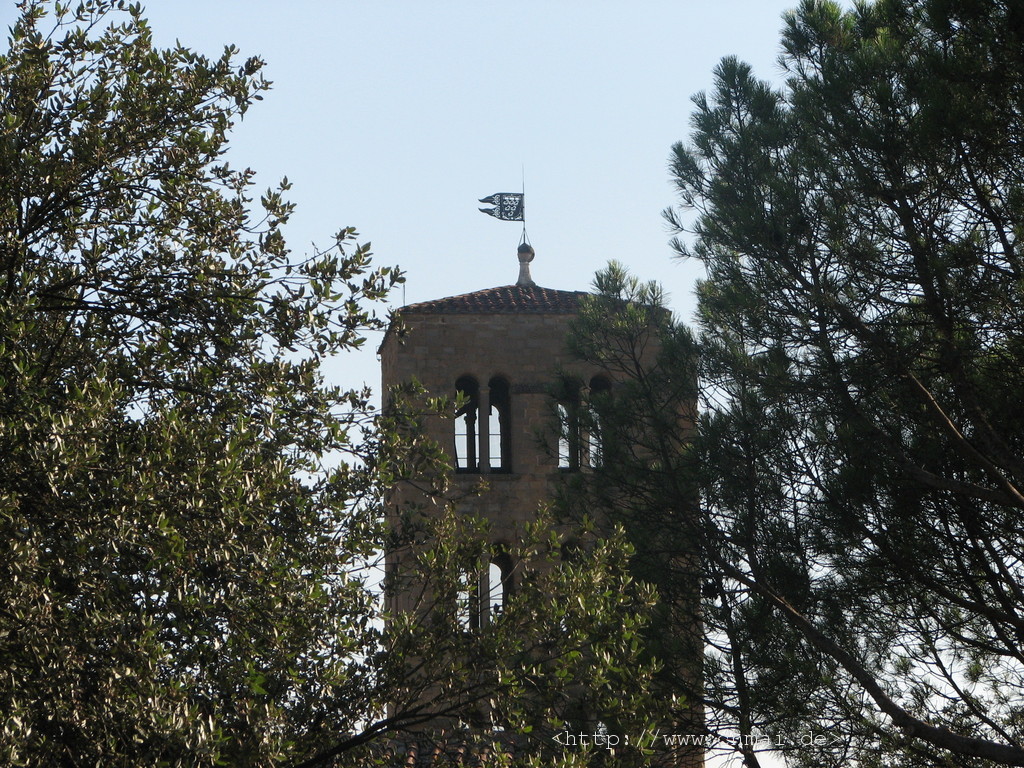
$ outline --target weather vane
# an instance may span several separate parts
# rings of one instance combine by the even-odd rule
[[[523,176],[523,191],[519,193],[496,193],[480,199],[479,202],[495,206],[492,208],[479,208],[480,211],[500,220],[523,222],[521,243],[528,243],[525,222],[525,170]]]
[[[494,208],[479,208],[480,211],[496,218],[509,221],[521,221],[525,223],[525,195],[521,193],[496,193],[478,200],[479,202],[494,205]]]

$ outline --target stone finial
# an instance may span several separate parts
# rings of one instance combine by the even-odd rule
[[[528,243],[522,243],[518,248],[518,257],[520,264],[520,270],[518,279],[515,285],[525,287],[533,287],[535,284],[531,276],[529,264],[535,258],[535,251]]]

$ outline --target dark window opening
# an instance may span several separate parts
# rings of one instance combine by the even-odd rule
[[[513,582],[513,562],[510,556],[504,552],[499,552],[492,559],[488,569],[488,605],[490,622],[496,620],[505,609],[512,592]]]
[[[581,448],[579,410],[580,401],[578,384],[563,381],[562,391],[556,403],[556,412],[558,420],[558,449],[557,453],[559,470],[572,471],[580,469]]]
[[[468,570],[460,574],[459,591],[457,595],[456,615],[459,626],[462,630],[471,631],[479,629],[481,625],[481,610],[479,577],[472,571]]]
[[[465,402],[456,413],[455,434],[455,447],[456,471],[464,473],[479,472],[479,443],[480,437],[478,432],[479,388],[477,381],[471,377],[466,376],[458,379],[456,383],[456,392]]]
[[[492,559],[484,571],[468,569],[461,574],[456,609],[456,614],[459,627],[465,631],[475,631],[497,620],[505,609],[512,592],[513,576],[513,563],[511,557],[503,552],[499,552]]]
[[[559,423],[558,462],[559,469],[571,469],[573,465],[572,434],[572,421],[569,406],[564,403],[560,402],[556,405]]]
[[[599,468],[603,466],[605,450],[603,426],[598,412],[602,399],[609,396],[611,389],[611,383],[602,376],[596,376],[591,379],[589,388],[590,394],[587,410],[587,463],[590,467]]]
[[[511,427],[510,418],[511,410],[510,387],[508,381],[496,376],[489,381],[489,397],[490,409],[488,423],[489,439],[488,444],[490,471],[495,472],[511,472]]]

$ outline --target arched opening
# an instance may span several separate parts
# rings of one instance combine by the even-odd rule
[[[481,625],[481,609],[479,575],[473,570],[468,569],[459,574],[459,590],[457,595],[456,616],[460,628],[465,631],[471,631],[479,629]]]
[[[599,412],[602,400],[610,395],[611,389],[611,383],[606,377],[598,375],[592,378],[589,387],[589,397],[587,409],[587,462],[590,467],[599,468],[603,466],[605,452],[604,431]]]
[[[507,380],[501,377],[494,377],[488,382],[490,407],[488,423],[488,441],[490,472],[511,472],[511,409],[510,386]]]
[[[505,603],[504,586],[501,569],[493,560],[488,567],[488,583],[489,587],[488,600],[488,608],[491,620],[495,619],[501,614]]]
[[[490,620],[494,621],[504,610],[512,593],[513,583],[513,563],[511,557],[506,552],[498,552],[493,557],[488,568],[488,608]]]
[[[456,471],[463,473],[479,472],[479,435],[478,430],[479,398],[479,385],[473,377],[463,376],[456,381],[456,392],[464,401],[463,406],[456,412],[455,435],[455,447]]]
[[[465,631],[475,631],[498,619],[505,609],[512,591],[513,579],[513,562],[509,555],[499,549],[490,561],[485,569],[468,568],[460,574],[456,608],[456,616],[459,627]]]
[[[557,456],[559,469],[565,471],[579,470],[581,449],[579,416],[580,394],[579,384],[565,379],[561,384],[558,398],[555,406],[558,422],[558,445]]]

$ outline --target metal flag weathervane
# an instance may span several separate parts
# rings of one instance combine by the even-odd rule
[[[494,205],[494,208],[479,208],[480,211],[501,220],[525,222],[525,195],[521,193],[496,193],[479,200],[479,202]]]
[[[523,187],[521,193],[496,193],[478,200],[479,202],[493,205],[493,208],[479,208],[480,211],[500,220],[513,221],[521,221],[523,225],[521,244],[528,243],[525,220],[525,166],[523,172]]]

